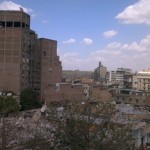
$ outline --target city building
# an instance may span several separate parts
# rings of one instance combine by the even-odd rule
[[[116,73],[116,77],[115,75],[116,79],[116,83],[120,85],[118,86],[121,88],[123,88],[123,84],[124,78],[125,75],[132,74],[132,70],[127,68],[117,68]]]
[[[59,104],[71,102],[77,102],[77,101],[81,102],[85,101],[98,102],[105,102],[111,100],[111,94],[106,87],[98,85],[92,85],[80,83],[56,83],[58,84],[54,84],[47,87],[46,92],[46,105],[49,106],[52,104],[50,103],[57,103]]]
[[[111,71],[109,72],[108,81],[108,85],[112,85],[116,83],[116,72],[115,71]]]
[[[127,74],[125,75],[124,76],[123,83],[123,87],[127,89],[132,89],[132,85],[133,79],[134,74]]]
[[[30,29],[30,16],[21,9],[20,11],[0,11],[0,91],[13,91],[18,96],[23,89],[28,88],[32,89],[38,92],[42,100],[44,99],[45,88],[50,84],[61,82],[62,70],[61,63],[57,54],[57,41],[43,38],[39,39],[37,35],[34,31]]]
[[[21,11],[20,12],[14,11],[0,11],[0,90],[3,91],[8,91],[10,90],[18,94],[19,94],[22,89],[29,87],[29,56],[30,35],[30,16],[27,14]]]
[[[99,62],[99,66],[95,69],[94,74],[94,80],[97,81],[98,81],[103,84],[106,84],[106,79],[107,71],[107,67],[103,66],[101,62]]]
[[[150,91],[150,71],[140,71],[136,73],[131,75],[132,74],[128,75],[130,74],[124,76],[124,88],[131,89],[146,91]]]
[[[137,74],[133,75],[132,84],[132,88],[137,90],[141,90],[150,91],[150,71],[144,71],[140,72],[137,72]]]
[[[62,68],[60,60],[59,62],[59,57],[57,55],[57,41],[41,38],[37,40],[37,50],[41,52],[41,56],[37,59],[41,58],[40,59],[39,63],[41,64],[40,67],[40,80],[40,91],[41,99],[44,100],[45,98],[45,90],[47,87],[48,86],[56,83],[60,83],[62,78]]]
[[[134,106],[150,107],[150,100],[149,102],[150,96],[150,91],[143,91],[131,89],[127,89],[113,88],[115,89],[110,89],[110,90],[112,94],[113,99],[117,102],[115,103],[130,104]]]

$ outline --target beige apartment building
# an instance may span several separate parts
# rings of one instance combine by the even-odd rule
[[[103,66],[101,62],[99,62],[99,66],[95,69],[94,74],[94,80],[97,81],[98,81],[103,84],[106,84],[106,79],[107,71],[107,67]]]
[[[145,106],[150,107],[150,91],[143,91],[131,89],[123,89],[115,88],[117,89],[113,88],[115,89],[110,89],[111,92],[113,96],[113,99],[118,103],[131,104],[135,106]]]
[[[139,72],[135,75],[133,75],[132,84],[132,88],[137,90],[141,90],[150,91],[150,70],[149,72],[143,71],[144,72]]]
[[[62,70],[61,61],[60,63],[59,58],[57,55],[57,41],[43,38],[38,39],[37,35],[34,31],[30,29],[30,16],[21,10],[22,11],[0,11],[0,91],[12,91],[18,95],[23,89],[28,88],[32,89],[36,91],[40,94],[42,100],[44,98],[44,94],[46,87],[50,84],[54,83],[61,82]]]

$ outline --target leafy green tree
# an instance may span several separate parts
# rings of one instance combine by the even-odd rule
[[[29,89],[25,89],[21,92],[20,96],[20,100],[21,110],[28,110],[35,109],[41,107],[41,103],[38,99],[37,93],[36,92]]]
[[[0,114],[3,115],[1,114],[8,115],[9,113],[18,112],[20,108],[20,107],[17,101],[11,96],[1,96],[0,99]]]
[[[1,132],[0,141],[1,141],[0,144],[0,149],[4,149],[3,150],[7,149],[8,138],[10,134],[8,134],[12,131],[11,125],[9,123],[8,119],[8,115],[11,113],[15,113],[19,111],[20,109],[20,107],[17,101],[11,96],[0,96],[0,134]],[[11,130],[8,129],[10,129],[11,127]]]

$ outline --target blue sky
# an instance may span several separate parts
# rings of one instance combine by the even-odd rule
[[[149,60],[150,52],[150,10],[149,8],[150,4],[150,0],[42,0],[18,0],[4,1],[0,0],[0,10],[18,10],[21,6],[27,14],[28,12],[31,16],[31,28],[36,31],[39,37],[43,37],[56,40],[58,41],[58,54],[62,63],[63,69],[69,69],[73,70],[77,69],[82,70],[94,70],[98,65],[99,61],[110,70],[115,70],[120,67],[124,67],[133,69],[135,71],[150,68],[150,58]]]

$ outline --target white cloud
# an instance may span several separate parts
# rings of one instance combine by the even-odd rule
[[[65,53],[62,57],[64,59],[68,58],[69,60],[69,58],[72,59],[72,58],[77,56],[77,53],[75,52],[67,52],[69,53]]]
[[[115,49],[124,50],[138,51],[141,52],[139,51],[143,52],[150,51],[150,35],[147,35],[145,38],[138,42],[132,41],[134,42],[130,43],[126,44],[128,43],[123,44],[125,43],[114,42],[107,45],[107,49],[113,49],[117,50]]]
[[[76,42],[77,41],[73,38],[70,39],[66,41],[61,42],[64,44],[72,44]]]
[[[47,20],[42,20],[42,24],[46,24],[50,22]]]
[[[0,3],[0,10],[20,10],[20,8],[22,8],[24,12],[29,13],[33,13],[33,10],[29,8],[26,8],[22,6],[11,1],[4,1]]]
[[[118,32],[113,30],[109,30],[111,31],[107,31],[103,33],[103,36],[106,38],[110,38],[118,34]]]
[[[83,41],[83,43],[87,45],[91,45],[93,42],[93,40],[89,38],[84,38]]]
[[[150,68],[149,63],[150,65],[150,58],[149,60],[150,52],[150,35],[148,35],[139,41],[134,41],[130,43],[124,43],[114,42],[109,44],[103,49],[96,50],[94,51],[86,57],[84,58],[82,57],[78,54],[74,52],[75,53],[67,53],[63,55],[60,56],[62,63],[64,69],[72,69],[89,70],[93,70],[98,66],[98,62],[101,61],[105,67],[106,66],[108,69],[109,70],[114,70],[117,68],[121,67],[125,67],[133,69],[134,71],[137,70],[142,70],[146,68]]]
[[[70,69],[71,70],[81,69],[81,64],[83,64],[83,59],[81,58],[80,60],[78,53],[74,52],[69,52],[64,54],[63,53],[60,57],[61,62],[62,60],[62,65],[64,70]]]
[[[122,23],[129,24],[146,24],[150,25],[150,0],[139,0],[138,2],[134,4],[129,6],[122,11],[124,12],[119,13],[116,17],[116,19],[120,20]]]
[[[93,58],[100,56],[106,59],[103,59],[103,64],[109,68],[113,68],[124,67],[130,68],[134,70],[142,70],[146,68],[149,68],[150,60],[149,58],[150,54],[150,35],[148,35],[145,37],[137,42],[134,41],[130,43],[124,43],[114,42],[109,44],[103,49],[98,50],[92,53],[91,56]]]

